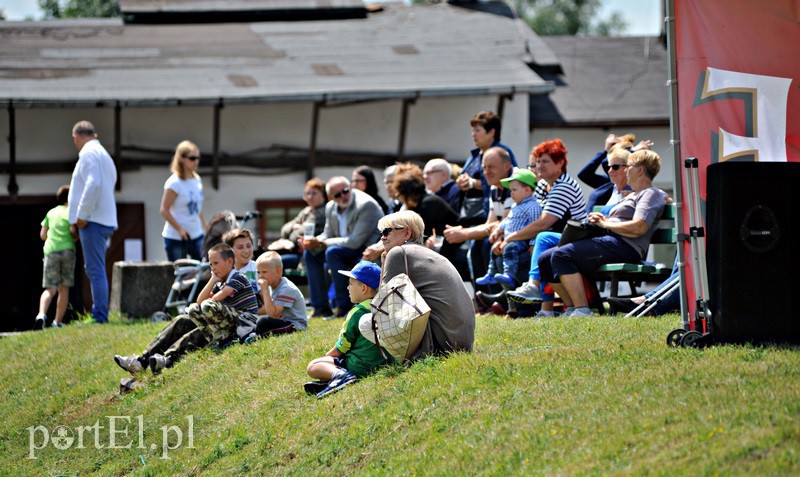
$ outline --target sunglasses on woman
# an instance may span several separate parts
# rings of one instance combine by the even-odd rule
[[[349,193],[350,191],[350,189],[348,188],[344,188],[343,190],[335,194],[331,194],[334,199],[337,199]]]
[[[199,155],[193,155],[191,156],[183,156],[183,157],[192,161],[199,161],[200,157]]]
[[[407,227],[387,227],[381,230],[381,236],[384,237],[388,237],[392,230],[402,230],[406,228]]]
[[[616,171],[620,169],[621,168],[626,168],[629,166],[625,164],[615,164],[613,165],[604,165],[603,167],[608,173],[608,170],[612,170]]]

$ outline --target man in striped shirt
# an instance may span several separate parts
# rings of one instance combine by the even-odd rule
[[[171,367],[182,355],[191,350],[198,349],[213,343],[225,343],[235,336],[238,323],[243,314],[258,314],[258,305],[252,285],[246,277],[234,269],[234,252],[228,244],[221,243],[211,248],[208,254],[212,277],[200,293],[196,303],[188,307],[185,314],[177,317],[149,344],[140,356],[124,356],[116,355],[114,359],[120,367],[132,373],[144,370],[148,365],[154,373],[166,367]],[[251,315],[249,321],[255,322],[257,318]]]

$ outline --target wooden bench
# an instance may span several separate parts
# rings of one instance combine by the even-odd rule
[[[637,263],[616,263],[603,265],[592,275],[592,279],[599,282],[610,282],[609,296],[618,297],[619,281],[630,282],[632,296],[637,296],[636,286],[644,282],[661,282],[670,276],[672,271],[672,264],[653,263],[643,262]],[[675,247],[677,243],[677,234],[675,222],[676,208],[674,204],[666,205],[657,225],[658,228],[651,239],[650,245]]]

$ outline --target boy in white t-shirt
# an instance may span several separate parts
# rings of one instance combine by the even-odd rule
[[[252,260],[253,252],[253,237],[248,229],[234,228],[227,232],[223,236],[223,242],[230,246],[233,250],[235,257],[234,269],[249,279],[257,295],[261,291],[257,281],[258,279],[256,262]]]

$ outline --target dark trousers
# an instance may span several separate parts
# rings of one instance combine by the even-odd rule
[[[169,356],[174,362],[186,353],[207,346],[209,342],[204,336],[193,320],[186,315],[180,315],[168,324],[147,346],[141,357],[141,361],[146,362],[149,357],[155,354],[161,354],[165,356]]]
[[[608,235],[590,239],[580,240],[567,245],[549,249],[542,253],[539,258],[539,266],[542,283],[555,283],[560,275],[567,275],[577,273],[588,275],[597,270],[600,266],[610,263],[635,263],[641,261],[641,257],[636,250],[616,236],[612,235]]]
[[[293,323],[285,320],[275,319],[268,316],[263,316],[258,319],[256,333],[261,336],[273,334],[282,334],[294,332],[296,330]]]

